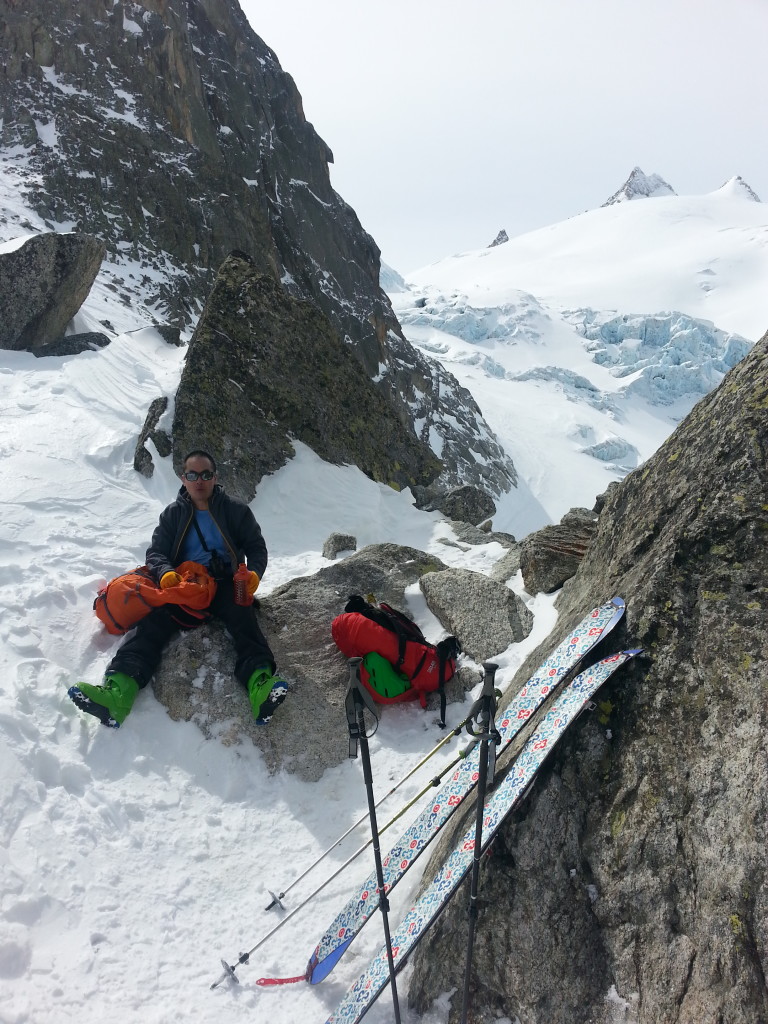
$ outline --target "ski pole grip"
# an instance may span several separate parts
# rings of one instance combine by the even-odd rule
[[[483,687],[483,694],[492,693],[495,687],[495,675],[499,667],[497,663],[489,662],[483,662],[483,668],[485,673]]]
[[[348,659],[349,677],[348,688],[345,703],[345,708],[349,737],[349,758],[356,758],[358,754],[358,743],[360,736],[360,731],[357,716],[357,703],[356,698],[359,682],[358,670],[362,660],[359,656]]]

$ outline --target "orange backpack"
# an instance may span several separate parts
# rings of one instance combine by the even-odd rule
[[[163,590],[158,586],[147,566],[141,566],[112,580],[100,589],[93,605],[94,611],[109,633],[117,635],[126,633],[155,608],[165,604],[179,605],[186,612],[201,620],[208,618],[204,610],[209,606],[216,592],[216,583],[205,567],[195,562],[187,561],[178,566],[176,570],[182,577],[182,584]]]

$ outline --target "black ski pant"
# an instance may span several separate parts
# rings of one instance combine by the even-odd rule
[[[166,645],[179,631],[197,628],[204,621],[186,612],[179,606],[169,604],[156,608],[139,622],[134,633],[120,647],[107,668],[106,673],[119,672],[132,676],[142,689],[149,683],[157,668]],[[273,654],[259,626],[254,606],[239,606],[234,603],[233,587],[231,577],[219,581],[215,597],[207,610],[211,616],[221,620],[232,638],[236,653],[235,676],[245,686],[255,670],[264,667],[275,673],[276,667]]]

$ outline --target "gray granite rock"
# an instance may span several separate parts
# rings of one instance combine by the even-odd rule
[[[353,551],[357,549],[357,539],[352,535],[333,532],[324,543],[322,551],[323,557],[330,559],[335,559],[336,555],[341,552],[347,550]]]
[[[423,575],[418,582],[431,611],[438,617],[448,631],[458,638],[466,654],[480,662],[492,658],[507,649],[510,644],[519,642],[527,636],[532,627],[533,617],[521,599],[506,587],[482,574],[462,569],[449,569],[442,572]]]

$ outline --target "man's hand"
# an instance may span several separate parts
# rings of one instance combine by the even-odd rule
[[[177,586],[183,582],[182,578],[179,573],[172,571],[168,571],[160,578],[160,587],[163,589],[168,589]]]
[[[250,571],[249,574],[246,586],[249,597],[253,597],[260,583],[260,576],[254,571]]]

